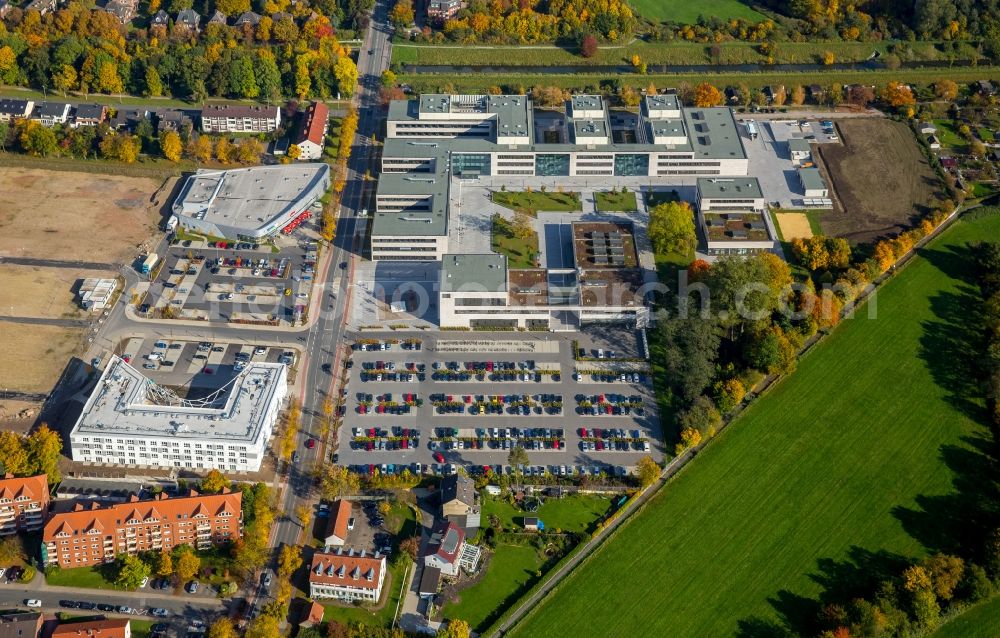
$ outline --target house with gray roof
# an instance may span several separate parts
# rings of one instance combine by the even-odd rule
[[[150,19],[150,25],[155,27],[159,26],[161,27],[165,27],[169,25],[169,14],[165,11],[161,9]]]
[[[54,126],[57,124],[65,124],[68,120],[71,106],[67,103],[47,102],[43,102],[37,105],[32,115],[33,119],[38,119],[43,126]]]
[[[11,121],[15,119],[21,119],[28,118],[32,113],[35,103],[31,100],[27,100],[4,98],[0,98],[0,121]]]
[[[240,27],[247,26],[247,25],[255,27],[259,24],[261,17],[260,15],[252,11],[247,11],[240,15],[235,21],[233,26]]]
[[[441,509],[441,516],[456,524],[468,533],[473,534],[479,528],[481,519],[479,497],[472,479],[461,473],[456,473],[445,477],[441,483],[440,491]]]
[[[96,126],[107,120],[107,106],[100,104],[81,104],[76,107],[74,114],[73,123],[73,127],[86,126]]]
[[[200,30],[200,14],[192,9],[185,9],[178,13],[175,20],[175,27],[182,27],[196,33]]]

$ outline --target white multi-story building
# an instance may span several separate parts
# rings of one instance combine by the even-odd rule
[[[272,132],[280,126],[280,108],[276,106],[216,105],[204,106],[201,112],[201,119],[202,131],[206,133],[231,133],[238,132],[261,133]]]
[[[396,100],[390,106],[372,229],[372,260],[440,260],[448,251],[450,192],[452,178],[503,177],[659,177],[746,176],[750,162],[730,108],[682,108],[674,95],[648,95],[634,124],[626,127],[611,116],[601,95],[577,95],[567,102],[564,115],[553,120],[549,111],[544,125],[538,123],[530,98],[518,95],[485,96],[428,94],[413,100]]]
[[[368,556],[363,550],[358,552],[339,548],[333,552],[316,552],[313,556],[309,573],[310,596],[315,599],[335,599],[350,602],[357,601],[375,603],[380,599],[386,570],[386,557],[377,554]]]
[[[181,399],[171,391],[155,384],[116,355],[109,362],[69,435],[72,460],[87,463],[126,466],[202,469],[217,469],[229,472],[256,472],[260,468],[287,392],[287,372],[284,363],[251,363],[224,386],[209,396],[197,401]]]

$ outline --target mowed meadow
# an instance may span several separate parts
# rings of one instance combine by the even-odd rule
[[[745,636],[782,635],[783,630],[809,634],[820,602],[829,592],[894,571],[902,559],[952,549],[964,523],[954,484],[988,434],[970,377],[961,366],[972,357],[967,315],[976,298],[966,281],[964,246],[972,240],[1000,238],[1000,215],[956,223],[878,292],[873,319],[865,306],[804,357],[796,371],[748,409],[718,440],[713,442],[637,516],[514,629],[513,636]]]

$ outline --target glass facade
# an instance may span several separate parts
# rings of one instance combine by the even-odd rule
[[[614,174],[617,176],[644,176],[648,175],[649,167],[649,154],[616,154],[614,162]]]
[[[452,167],[453,173],[459,176],[466,176],[491,175],[491,156],[487,154],[459,153],[452,154]]]
[[[537,154],[535,160],[535,172],[536,176],[569,176],[570,166],[570,158],[569,154]]]

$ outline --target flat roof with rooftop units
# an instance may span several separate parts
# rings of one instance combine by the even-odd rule
[[[281,166],[264,166],[222,171],[201,169],[188,178],[172,207],[180,225],[193,231],[226,238],[262,238],[277,233],[324,194],[330,185],[330,169],[326,163],[313,163]]]
[[[110,443],[128,438],[132,445],[134,440],[177,443],[159,443],[183,449],[184,453],[193,457],[192,442],[200,456],[202,445],[220,443],[248,453],[242,457],[243,470],[257,471],[287,391],[287,374],[285,365],[280,363],[251,362],[227,383],[201,399],[191,400],[181,398],[173,390],[156,384],[119,357],[113,355],[69,434],[74,460],[101,462],[100,451],[92,449],[94,443],[103,440]],[[171,462],[159,463],[133,456],[135,465],[175,465]]]
[[[494,253],[488,254],[447,254],[442,260],[440,290],[447,293],[453,291],[501,292],[507,291],[507,260],[506,256]]]
[[[758,180],[754,177],[722,177],[718,178],[699,178],[696,183],[699,194],[702,199],[759,199],[763,197],[762,191]]]

